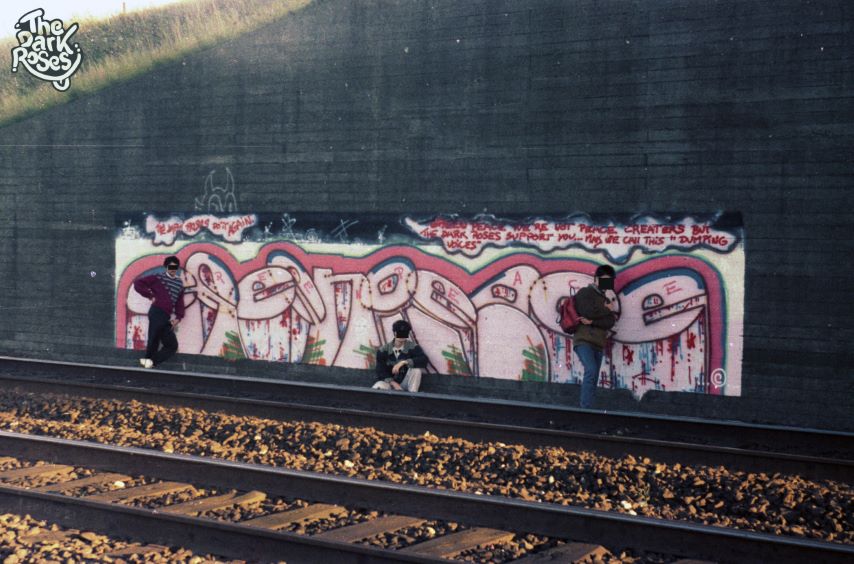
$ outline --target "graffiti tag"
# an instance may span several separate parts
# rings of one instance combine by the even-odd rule
[[[195,208],[196,211],[219,212],[233,213],[238,211],[237,198],[234,179],[230,169],[226,166],[226,181],[224,187],[215,184],[214,179],[215,170],[213,170],[206,176],[204,187],[204,191],[202,195],[194,200]]]
[[[423,223],[407,217],[403,223],[421,238],[429,240],[439,240],[447,252],[476,256],[487,246],[502,247],[513,245],[529,246],[545,252],[576,247],[591,251],[600,251],[613,262],[625,263],[636,249],[650,253],[661,252],[668,249],[688,250],[706,248],[721,252],[728,252],[739,242],[736,235],[713,227],[709,222],[701,222],[689,217],[677,222],[664,222],[651,218],[643,218],[632,224],[594,224],[578,218],[572,221],[537,220],[525,223],[499,223],[495,221],[474,221],[466,219],[451,219],[438,217]]]
[[[153,216],[147,216],[146,221],[146,232],[154,235],[154,245],[172,245],[179,233],[189,237],[194,237],[205,230],[229,242],[236,243],[241,241],[245,230],[257,224],[257,218],[254,214],[221,218],[213,215],[198,215],[185,219],[177,217],[171,217],[165,220],[159,220]]]

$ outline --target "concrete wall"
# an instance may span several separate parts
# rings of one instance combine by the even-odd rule
[[[107,90],[0,129],[0,269],[0,353],[109,362],[130,358],[115,348],[114,220],[120,213],[194,210],[209,173],[233,175],[238,210],[252,212],[338,212],[538,214],[741,211],[746,242],[743,378],[741,398],[710,398],[687,394],[647,394],[640,404],[614,394],[605,404],[654,411],[854,429],[851,309],[851,144],[853,109],[851,44],[854,9],[845,2],[607,2],[561,1],[382,2],[318,0],[303,11],[258,31]],[[508,384],[508,395],[543,396],[542,389]],[[573,390],[552,396],[572,399]]]

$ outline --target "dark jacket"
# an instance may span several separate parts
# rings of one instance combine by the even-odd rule
[[[425,368],[428,363],[428,359],[420,346],[411,341],[407,340],[402,348],[400,355],[396,358],[394,354],[394,342],[392,341],[376,350],[376,376],[377,380],[393,380],[399,384],[403,381],[407,371],[400,370],[396,376],[392,372],[393,366],[402,360],[406,360],[410,368]]]
[[[573,346],[583,343],[589,344],[600,351],[604,349],[610,330],[616,323],[617,315],[607,308],[605,295],[596,286],[588,285],[575,294],[575,308],[579,315],[592,321],[590,325],[580,324],[573,337]]]
[[[183,296],[184,290],[180,294],[174,304],[171,296],[168,290],[162,281],[160,276],[168,276],[165,274],[153,274],[135,280],[133,284],[136,291],[145,298],[154,298],[153,306],[158,308],[165,312],[170,316],[174,313],[177,319],[183,319],[185,312],[185,308]]]

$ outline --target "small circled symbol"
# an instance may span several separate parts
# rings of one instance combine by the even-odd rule
[[[710,375],[710,380],[713,386],[720,388],[726,384],[727,379],[726,372],[724,369],[719,368],[712,371]]]

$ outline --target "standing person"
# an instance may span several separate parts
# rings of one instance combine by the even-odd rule
[[[579,316],[580,324],[573,337],[574,350],[580,359],[584,368],[580,405],[583,409],[593,407],[600,368],[609,331],[615,324],[618,316],[617,311],[618,306],[614,289],[615,270],[610,265],[601,265],[595,271],[593,284],[581,289],[575,296],[575,308]]]
[[[373,385],[373,389],[390,390],[406,390],[410,392],[417,392],[420,386],[422,371],[427,366],[428,360],[420,346],[409,340],[411,325],[403,319],[394,322],[392,329],[395,337],[392,341],[378,349],[376,353],[376,368],[377,382]]]
[[[145,357],[139,360],[143,368],[151,368],[170,358],[178,350],[178,343],[174,329],[184,316],[185,310],[183,295],[184,289],[182,280],[179,274],[180,260],[174,256],[169,256],[164,261],[165,272],[158,273],[140,278],[134,281],[134,289],[142,296],[150,299],[152,303],[148,313],[149,325],[147,347]],[[158,350],[162,342],[163,348]]]

